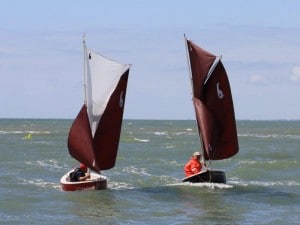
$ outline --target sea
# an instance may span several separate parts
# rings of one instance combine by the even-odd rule
[[[182,183],[184,165],[195,151],[201,150],[196,124],[194,120],[124,120],[123,123],[117,159],[115,167],[101,173],[109,178],[107,190],[92,191],[92,190],[69,192],[61,191],[60,177],[79,163],[69,155],[67,147],[67,135],[73,120],[55,119],[0,119],[0,224],[44,225],[57,224],[71,225],[118,224],[205,224],[210,225],[237,224],[241,225],[256,224],[300,224],[300,121],[253,121],[241,120],[237,122],[239,145],[239,153],[232,158],[209,163],[212,169],[220,169],[226,172],[227,184],[204,183],[198,184]]]

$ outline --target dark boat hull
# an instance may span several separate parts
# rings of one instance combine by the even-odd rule
[[[226,183],[226,175],[224,171],[218,170],[206,170],[206,171],[198,173],[188,177],[186,177],[182,180],[183,182],[200,183]]]

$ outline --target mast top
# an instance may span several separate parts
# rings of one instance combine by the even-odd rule
[[[85,33],[83,33],[83,44],[87,43],[86,42],[85,37]]]

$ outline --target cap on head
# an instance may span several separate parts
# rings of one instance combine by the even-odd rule
[[[87,166],[85,164],[81,163],[80,165],[80,169],[84,170],[85,172],[87,170]]]
[[[194,151],[193,156],[201,156],[200,152],[195,152]]]

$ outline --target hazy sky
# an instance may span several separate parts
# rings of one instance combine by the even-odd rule
[[[221,55],[230,80],[237,119],[300,119],[300,1],[296,0],[269,1],[255,0],[248,1],[220,0],[211,1],[193,0],[127,0],[96,0],[92,1],[60,0],[42,1],[34,0],[4,1],[0,0],[0,114],[0,118],[75,118],[83,102],[83,68],[82,35],[86,34],[87,46],[104,55],[119,62],[132,64],[128,84],[124,118],[129,119],[195,119],[194,112],[191,100],[191,88],[183,34],[202,47],[216,55]]]

